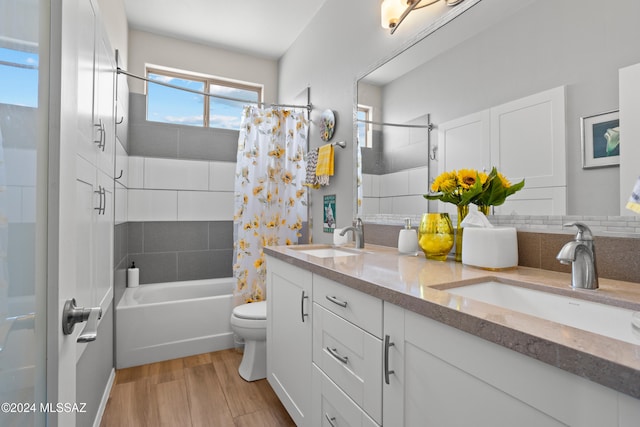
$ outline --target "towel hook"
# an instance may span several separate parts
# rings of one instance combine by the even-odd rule
[[[431,149],[431,153],[429,153],[429,159],[434,161],[437,160],[437,151],[438,147],[436,146]]]

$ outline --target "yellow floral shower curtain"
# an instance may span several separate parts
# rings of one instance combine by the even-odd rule
[[[237,280],[235,296],[238,303],[262,301],[265,297],[266,273],[263,246],[296,244],[303,224],[306,219],[305,172],[304,154],[307,146],[308,122],[303,112],[271,108],[265,109],[253,106],[246,106],[243,113],[238,146],[235,187],[234,242],[234,275]]]

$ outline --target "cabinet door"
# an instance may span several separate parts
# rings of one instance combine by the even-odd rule
[[[525,188],[516,195],[510,197],[504,205],[495,208],[495,213],[502,214],[524,212],[536,214],[559,215],[566,215],[566,174],[565,97],[564,87],[558,87],[494,107],[491,111],[491,158],[493,165],[499,168],[502,173],[515,183],[526,178]]]
[[[94,128],[96,132],[95,140],[99,142],[95,145],[98,151],[97,160],[97,166],[104,172],[110,176],[114,174],[115,135],[116,131],[114,118],[115,110],[115,66],[109,43],[101,26],[97,30],[95,53],[95,79],[94,102]]]
[[[91,305],[96,306],[102,306],[104,311],[109,304],[112,293],[113,259],[114,204],[113,180],[102,172],[98,171],[98,188],[96,189],[98,197],[97,206],[99,210],[94,210],[94,224],[93,222],[94,236],[93,254],[94,260],[94,283],[95,295]]]
[[[490,171],[492,165],[490,155],[490,112],[488,110],[453,120],[438,126],[438,151],[439,155],[438,168],[438,174],[448,171],[463,169],[472,169]],[[438,209],[451,214],[457,214],[455,206],[449,203],[439,204]]]
[[[306,271],[271,257],[267,257],[267,379],[298,427],[311,425],[310,413],[311,403],[312,327],[311,321],[312,299],[312,274]]]
[[[77,28],[75,41],[77,50],[77,75],[76,79],[77,101],[76,111],[77,115],[77,153],[91,163],[95,162],[96,155],[95,130],[93,125],[94,73],[94,52],[96,19],[92,4],[89,0],[75,1],[77,7],[76,11],[77,15],[76,24]]]
[[[395,371],[390,377],[390,384],[385,384],[383,391],[384,411],[384,425],[457,426],[481,425],[502,426],[557,426],[570,425],[591,426],[616,425],[617,397],[615,392],[553,367],[544,364],[528,357],[409,311],[385,303],[385,325],[391,337],[390,368]],[[394,358],[402,358],[400,363]]]
[[[93,285],[94,277],[93,255],[94,241],[94,224],[96,212],[95,208],[98,202],[99,196],[94,191],[96,181],[95,168],[81,156],[76,156],[76,184],[74,217],[75,229],[76,288],[73,296],[76,300],[78,306],[85,307],[94,307],[94,289]],[[83,323],[73,330],[76,334],[83,329]]]

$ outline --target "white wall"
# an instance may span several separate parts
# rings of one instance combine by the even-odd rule
[[[145,75],[145,64],[150,64],[163,66],[236,80],[264,85],[264,102],[276,102],[278,87],[278,77],[277,61],[273,60],[255,57],[222,49],[132,29],[129,33],[129,72],[140,75]],[[136,79],[129,78],[130,92],[144,93],[144,86],[142,82]]]
[[[347,150],[336,149],[335,174],[329,187],[311,191],[311,210],[313,218],[313,242],[331,242],[331,235],[322,231],[323,195],[336,194],[336,208],[337,226],[342,227],[351,223],[354,205],[353,185],[355,169],[353,149],[353,116],[354,90],[356,78],[371,70],[382,59],[390,56],[412,40],[425,26],[423,19],[428,21],[437,12],[443,12],[440,3],[410,15],[399,30],[392,36],[380,26],[379,3],[368,0],[327,0],[310,23],[280,60],[279,102],[293,102],[308,84],[311,88],[311,98],[314,108],[311,116],[312,122],[310,129],[310,148],[322,145],[317,124],[323,110],[332,109],[336,115],[336,130],[332,141],[346,140],[348,144]]]
[[[123,0],[98,0],[100,11],[112,48],[118,50],[120,55],[120,64],[125,70],[127,66],[128,50],[128,24]]]

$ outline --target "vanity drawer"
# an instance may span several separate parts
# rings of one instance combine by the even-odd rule
[[[312,388],[313,392],[312,401],[312,426],[333,427],[343,426],[356,427],[379,427],[379,424],[374,421],[365,413],[328,377],[315,365],[313,365],[312,371]]]
[[[313,296],[314,302],[372,334],[379,338],[382,338],[382,301],[377,298],[346,286],[321,276],[313,274]]]
[[[382,341],[370,334],[319,305],[314,302],[313,307],[313,362],[357,404],[370,416],[376,421],[381,422],[382,388]]]

